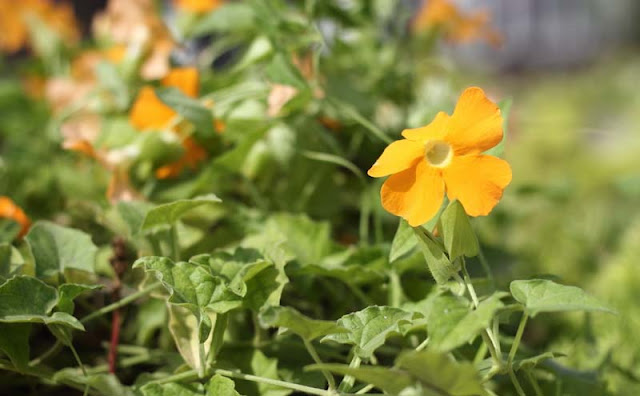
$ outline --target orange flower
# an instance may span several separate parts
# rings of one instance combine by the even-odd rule
[[[459,200],[467,213],[472,216],[487,215],[499,201],[506,186],[510,183],[512,176],[509,164],[502,159],[481,153],[497,145],[502,139],[502,118],[499,108],[486,97],[482,89],[471,87],[462,92],[452,116],[440,111],[429,125],[413,129],[407,129],[402,132],[404,139],[391,143],[367,173],[374,178],[390,175],[381,188],[382,205],[388,211],[407,220],[411,226],[416,227],[430,220],[440,208],[445,192],[450,200]]]
[[[168,128],[172,119],[176,116],[176,112],[160,100],[150,86],[142,88],[132,108],[130,115],[130,122],[138,129],[143,130],[164,129]],[[207,155],[206,151],[196,143],[194,139],[188,137],[181,142],[185,151],[181,158],[156,170],[156,177],[163,179],[176,177],[187,167],[195,169],[200,162],[206,159]],[[199,93],[199,78],[197,68],[174,68],[161,80],[161,85],[176,88],[189,97],[196,98]],[[224,124],[216,121],[215,126],[218,131],[224,130]]]
[[[174,0],[175,6],[183,10],[195,13],[204,13],[212,11],[218,8],[224,4],[224,0]]]
[[[130,121],[137,129],[144,130],[165,128],[176,115],[175,111],[161,101],[156,95],[152,87],[146,85],[140,91],[132,107],[130,114]],[[194,68],[174,68],[161,80],[161,85],[168,87],[175,87],[187,96],[194,98],[198,96],[199,89],[198,84],[198,71]]]
[[[20,207],[19,207],[9,198],[5,196],[0,196],[0,218],[4,218],[13,220],[22,226],[18,237],[21,238],[26,234],[31,224],[29,219]]]
[[[447,39],[453,42],[460,43],[470,42],[476,39],[484,39],[494,46],[499,46],[502,41],[501,35],[488,26],[490,20],[489,15],[486,11],[481,11],[471,14],[464,14],[454,5],[448,0],[425,0],[422,6],[411,23],[411,27],[414,32],[418,32],[429,29],[441,29]]]
[[[0,50],[7,52],[15,52],[26,46],[29,40],[29,29],[27,23],[27,18],[31,15],[35,16],[41,20],[51,29],[59,34],[67,42],[76,42],[79,38],[79,33],[72,7],[70,3],[57,3],[46,0],[31,0],[9,1],[0,1]]]

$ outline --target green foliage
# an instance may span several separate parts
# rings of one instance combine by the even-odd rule
[[[41,278],[47,278],[62,275],[66,275],[66,271],[70,269],[93,273],[97,248],[93,243],[90,236],[81,231],[64,227],[48,222],[39,222],[33,226],[25,238],[29,246],[35,262],[35,275]]]
[[[511,74],[482,84],[492,95],[517,97],[500,101],[504,132],[502,141],[485,153],[507,158],[515,177],[490,216],[470,220],[459,201],[446,202],[429,222],[416,229],[381,208],[380,181],[365,174],[388,143],[400,138],[402,129],[427,125],[440,110],[450,113],[463,86],[485,81],[467,70],[460,75],[441,49],[442,30],[413,31],[414,15],[401,1],[227,1],[213,11],[192,12],[173,5],[171,36],[177,42],[169,59],[156,53],[164,27],[152,14],[139,13],[154,26],[136,26],[120,63],[106,58],[115,37],[92,37],[77,44],[66,42],[43,15],[27,16],[30,49],[0,59],[0,194],[17,201],[33,223],[26,237],[9,213],[0,213],[0,394],[47,393],[141,396],[258,396],[371,394],[412,395],[635,395],[640,392],[639,343],[633,336],[640,323],[637,262],[639,233],[636,133],[640,108],[632,82],[638,68],[633,62],[592,69],[528,83]],[[173,65],[198,65],[201,96],[192,98],[145,77],[151,60]],[[131,121],[132,105],[142,87],[152,87],[159,100],[174,111],[163,131],[137,131]],[[31,76],[47,84],[44,98],[29,90]],[[76,96],[58,101],[54,94],[60,85]]]
[[[561,285],[549,280],[537,279],[522,281],[515,281],[511,282],[510,289],[515,299],[524,305],[526,311],[529,315],[534,316],[542,312],[585,311],[595,311],[614,312],[578,287]]]

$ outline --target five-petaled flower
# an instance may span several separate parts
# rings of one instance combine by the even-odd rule
[[[472,86],[463,92],[451,116],[443,112],[438,113],[432,122],[426,126],[413,129],[407,129],[402,132],[404,139],[391,143],[367,173],[374,178],[390,175],[381,188],[382,205],[388,211],[407,220],[410,225],[415,227],[427,222],[437,213],[442,203],[445,192],[450,200],[458,199],[469,216],[487,215],[499,201],[506,186],[510,183],[512,176],[510,165],[502,159],[482,153],[501,142],[503,135],[502,126],[503,120],[498,107],[486,97],[482,89]]]
[[[5,196],[0,196],[0,219],[9,219],[14,221],[20,225],[21,229],[18,236],[20,238],[24,236],[27,232],[31,224],[29,219],[21,208],[14,203],[11,199]]]

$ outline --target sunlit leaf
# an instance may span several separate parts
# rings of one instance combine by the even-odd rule
[[[531,280],[518,280],[511,282],[510,287],[511,292],[514,298],[525,306],[526,311],[531,317],[541,312],[585,311],[599,311],[615,313],[614,311],[578,287],[562,285],[549,280],[539,279],[533,279]]]
[[[400,219],[397,231],[393,239],[389,256],[389,262],[391,263],[407,255],[415,249],[417,242],[415,234],[412,227],[404,220]]]
[[[414,315],[401,309],[390,307],[370,306],[361,311],[345,315],[337,321],[337,325],[348,330],[347,333],[332,334],[325,336],[322,340],[323,342],[329,340],[345,344],[351,344],[355,346],[355,353],[362,358],[366,359],[370,358],[374,351],[385,343],[386,338],[394,334],[404,334],[403,325],[409,324]]]

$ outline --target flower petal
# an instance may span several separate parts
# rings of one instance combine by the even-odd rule
[[[199,79],[198,70],[193,67],[183,67],[181,68],[173,68],[161,81],[162,85],[168,87],[175,87],[187,96],[194,98],[198,97],[199,89]]]
[[[510,183],[512,176],[511,168],[507,162],[499,158],[487,155],[473,155],[469,156],[454,156],[450,165],[442,170],[449,200],[459,199],[467,214],[474,216],[487,215],[499,201],[502,196],[504,188]]]
[[[410,140],[419,141],[423,142],[429,140],[442,140],[446,133],[447,129],[446,129],[448,121],[450,117],[444,112],[439,112],[430,124],[422,127],[410,129],[406,129],[402,131],[402,136]]]
[[[153,88],[149,86],[145,86],[140,91],[134,103],[130,112],[130,121],[133,126],[140,130],[149,129],[162,129],[167,125],[176,114],[173,110],[162,102],[155,94]]]
[[[381,177],[402,171],[414,165],[416,161],[424,157],[424,144],[413,141],[405,139],[393,142],[386,148],[378,159],[368,171],[369,176],[376,177]]]
[[[440,171],[428,165],[426,161],[419,161],[417,165],[389,177],[383,185],[381,191],[382,206],[391,213],[404,218],[413,227],[426,223],[436,214],[441,205],[444,194],[444,184]]]
[[[466,89],[461,95],[448,125],[448,132],[445,138],[453,147],[456,154],[461,155],[469,153],[474,153],[478,154],[487,150],[498,144],[502,140],[503,134],[502,127],[503,119],[497,105],[489,100],[482,89],[475,87],[471,87]]]

